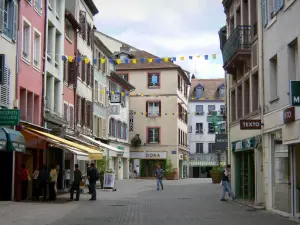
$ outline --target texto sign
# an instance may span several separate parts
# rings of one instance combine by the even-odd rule
[[[250,130],[261,129],[261,120],[240,120],[240,129],[243,130]]]

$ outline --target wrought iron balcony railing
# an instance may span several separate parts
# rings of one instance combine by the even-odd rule
[[[224,65],[225,65],[241,50],[247,50],[251,48],[251,26],[237,26],[233,31],[230,36],[225,43],[222,52]]]
[[[218,157],[217,153],[193,153],[195,154],[190,154],[189,159],[191,161],[195,160],[196,161],[209,161],[216,162],[218,161]],[[224,161],[225,159],[225,153],[221,153],[220,158],[221,161]]]

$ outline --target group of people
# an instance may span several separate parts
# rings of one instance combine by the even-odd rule
[[[57,169],[56,169],[54,165],[51,165],[50,170],[50,172],[47,168],[45,164],[40,171],[37,167],[34,171],[32,175],[33,185],[33,194],[38,201],[41,193],[43,197],[43,200],[46,200],[47,194],[47,188],[49,185],[49,200],[56,200],[56,193],[57,189],[56,186],[58,175]],[[28,192],[28,183],[30,179],[31,181],[31,177],[28,170],[25,165],[26,164],[23,164],[21,173],[22,179],[22,186],[21,184],[22,192],[22,200],[26,200],[28,197],[27,198]]]
[[[57,188],[58,169],[52,164],[49,171],[45,165],[40,169],[36,168],[31,177],[28,170],[23,163],[21,174],[22,178],[22,182],[21,186],[22,190],[22,200],[28,199],[28,183],[32,178],[33,190],[33,195],[37,201],[41,197],[39,196],[43,195],[43,200],[47,200],[47,191],[49,188],[49,200],[53,201],[56,200]],[[94,163],[91,163],[87,170],[87,175],[86,179],[87,179],[89,183],[88,188],[89,186],[89,194],[91,194],[91,201],[96,200],[96,183],[99,178],[99,174],[97,169],[95,167]],[[74,177],[73,183],[71,185],[67,185],[70,187],[70,199],[73,200],[74,191],[76,191],[76,201],[78,201],[80,196],[80,185],[82,181],[83,177],[78,164],[75,164]]]

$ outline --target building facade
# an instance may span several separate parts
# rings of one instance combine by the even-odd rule
[[[227,106],[228,140],[228,160],[232,167],[232,186],[239,198],[252,201],[258,204],[263,204],[265,200],[263,183],[264,181],[263,167],[262,134],[260,127],[254,129],[250,129],[246,127],[240,128],[243,124],[243,120],[250,121],[257,120],[261,121],[262,114],[261,112],[260,85],[262,85],[262,74],[259,68],[258,60],[259,46],[259,38],[258,19],[260,15],[258,11],[259,6],[256,1],[223,0],[223,4],[226,15],[226,32],[223,27],[220,32],[220,40],[223,57],[223,67],[226,72],[227,96]]]
[[[294,216],[299,218],[300,214],[299,189],[300,183],[299,174],[300,162],[299,145],[300,141],[299,136],[299,126],[300,112],[299,107],[292,107],[291,102],[290,81],[300,81],[300,75],[299,67],[300,61],[299,57],[300,51],[300,28],[297,22],[299,19],[300,1],[280,1],[276,6],[273,1],[262,0],[262,5],[261,9],[262,13],[263,49],[264,53],[262,62],[264,66],[263,70],[264,76],[264,125],[263,130],[264,136],[263,141],[265,162],[265,185],[266,207],[268,209],[286,216]]]
[[[189,163],[190,167],[189,172],[189,177],[193,178],[210,177],[209,171],[218,164],[218,157],[221,157],[220,162],[224,164],[225,160],[225,151],[220,152],[220,156],[218,156],[215,146],[215,134],[217,131],[213,119],[213,112],[217,112],[216,123],[224,120],[223,118],[225,114],[225,79],[197,79],[192,77],[188,108],[189,108],[189,130],[188,128],[189,136],[189,146],[190,150]],[[225,133],[225,128],[220,132]]]

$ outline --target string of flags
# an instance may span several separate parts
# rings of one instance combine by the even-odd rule
[[[217,54],[212,54],[210,55],[205,55],[187,56],[173,57],[153,58],[143,58],[123,59],[103,58],[93,58],[91,62],[87,57],[82,57],[68,56],[62,55],[62,61],[75,62],[79,62],[83,61],[87,64],[91,63],[94,65],[98,64],[98,62],[102,64],[106,63],[107,61],[111,63],[115,62],[118,64],[122,64],[120,63],[127,64],[131,64],[129,63],[136,64],[137,62],[144,63],[150,63],[154,62],[158,63],[165,62],[171,62],[190,60],[203,58],[206,60],[213,59],[214,61],[217,57]]]
[[[166,113],[161,113],[153,112],[155,113],[143,112],[133,112],[134,115],[145,116],[150,116],[148,117],[154,116],[152,117],[159,116],[166,116],[171,115],[175,116],[182,115],[204,115],[204,113],[203,112],[199,113],[201,112],[190,112],[174,113],[170,113],[164,112]],[[219,116],[223,116],[223,114],[219,114]],[[220,113],[221,113],[221,111],[217,111]],[[208,114],[212,116],[214,115]]]
[[[105,93],[109,95],[120,95],[124,97],[125,96],[129,96],[146,97],[169,97],[168,95],[164,95],[150,94],[138,94],[126,92],[119,92],[109,91],[101,89],[97,89],[99,90],[101,94],[105,94]],[[224,98],[216,98],[212,97],[208,98],[207,97],[203,98],[197,98],[193,97],[190,99],[195,100],[220,100],[224,101],[226,99]]]

